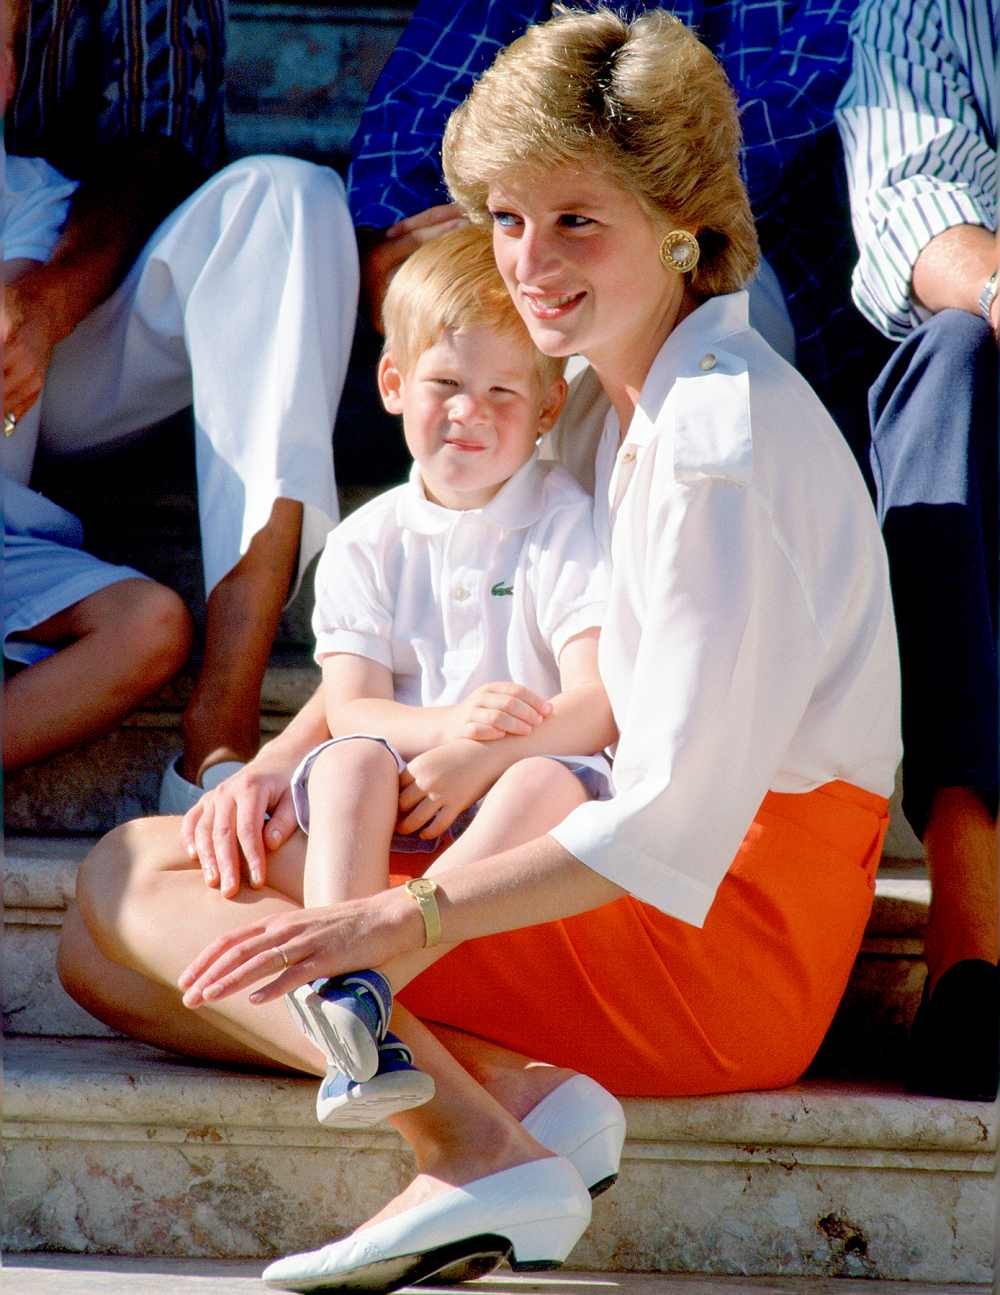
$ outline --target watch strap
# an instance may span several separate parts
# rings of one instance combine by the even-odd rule
[[[436,884],[425,877],[407,881],[405,888],[418,905],[424,923],[425,933],[424,947],[430,948],[441,942],[441,920],[436,895]]]

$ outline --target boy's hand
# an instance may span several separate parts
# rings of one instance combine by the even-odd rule
[[[396,830],[404,834],[417,833],[422,839],[433,839],[446,830],[460,813],[482,796],[495,781],[496,773],[488,748],[475,741],[459,738],[413,758],[400,776],[399,816]]]
[[[494,740],[509,736],[526,736],[547,717],[552,708],[550,703],[522,685],[505,680],[480,686],[461,702],[451,708],[454,718],[451,736],[455,738],[466,738],[481,742]]]

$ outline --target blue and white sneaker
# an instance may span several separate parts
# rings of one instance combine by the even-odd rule
[[[364,970],[333,978],[322,978],[294,990],[285,996],[291,1016],[311,1041],[323,1051],[330,1067],[352,1080],[364,1082],[373,1079],[379,1067],[379,1045],[386,1036],[392,1008],[392,990],[387,980],[375,970]]]
[[[319,1121],[336,1128],[352,1128],[369,1126],[399,1112],[424,1104],[434,1096],[435,1086],[433,1077],[413,1066],[411,1050],[390,1031],[380,1044],[378,1070],[370,1080],[359,1082],[331,1069],[320,1084],[316,1100],[316,1113]]]

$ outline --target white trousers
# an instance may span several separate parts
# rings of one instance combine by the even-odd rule
[[[201,187],[155,231],[121,286],[56,348],[41,401],[0,449],[0,467],[17,480],[28,481],[37,441],[48,455],[76,454],[127,438],[193,404],[198,497],[206,593],[235,565],[282,496],[305,505],[297,581],[338,517],[331,434],[346,372],[357,312],[358,278],[356,243],[340,177],[327,168],[279,156],[260,156],[233,163]]]

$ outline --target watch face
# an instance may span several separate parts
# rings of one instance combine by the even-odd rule
[[[433,894],[435,889],[434,883],[424,878],[417,878],[410,881],[408,887],[413,894],[420,896],[427,896]]]

